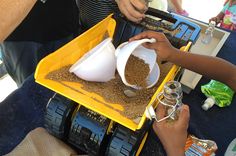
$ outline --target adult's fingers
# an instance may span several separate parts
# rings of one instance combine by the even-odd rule
[[[120,11],[124,14],[126,18],[134,22],[138,22],[142,20],[142,18],[137,18],[131,15],[127,8],[123,7],[120,7]]]
[[[132,21],[137,22],[141,21],[143,17],[144,19],[145,15],[134,8],[134,7],[130,1],[131,0],[120,0],[118,1],[117,2],[118,6],[120,10],[128,19]]]
[[[130,0],[131,3],[139,12],[144,13],[147,11],[148,7],[147,8],[146,4],[144,0]]]

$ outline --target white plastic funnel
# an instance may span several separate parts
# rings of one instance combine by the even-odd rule
[[[113,40],[111,38],[107,38],[95,47],[88,52],[73,65],[68,71],[72,72],[80,78],[87,81],[102,82],[106,82],[114,78],[115,74],[116,67],[115,52],[115,48],[111,41]]]

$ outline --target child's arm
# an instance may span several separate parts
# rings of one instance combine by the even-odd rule
[[[236,66],[220,58],[202,55],[195,54],[189,53],[185,53],[179,52],[176,50],[177,51],[173,51],[171,55],[168,59],[168,61],[172,62],[180,66],[191,70],[213,79],[223,82],[228,85],[234,90],[236,91]]]
[[[130,39],[130,41],[145,38],[155,38],[157,42],[153,43],[148,43],[144,45],[146,47],[150,49],[154,49],[157,53],[159,58],[163,61],[168,61],[187,69],[191,70],[195,72],[199,73],[212,79],[218,80],[226,84],[236,91],[236,66],[220,58],[190,53],[181,52],[177,49],[172,46],[167,39],[164,34],[156,32],[150,31],[146,31]]]

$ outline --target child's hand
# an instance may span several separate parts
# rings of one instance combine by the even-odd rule
[[[131,40],[128,41],[138,40],[146,38],[152,38],[156,39],[156,42],[154,43],[146,43],[142,45],[149,49],[154,49],[157,53],[158,57],[162,60],[160,61],[168,61],[168,59],[175,50],[176,50],[170,43],[163,33],[156,32],[152,31],[145,31],[147,32],[143,32],[129,39]]]
[[[156,122],[154,122],[153,127],[154,130],[157,135],[161,141],[166,151],[168,156],[184,156],[184,148],[186,143],[187,137],[187,130],[189,122],[190,113],[189,112],[189,108],[187,105],[183,105],[180,112],[178,120],[172,122],[165,120],[158,123]],[[158,107],[156,114],[159,119],[160,117],[160,119],[164,117],[165,110],[164,106],[162,107]]]
[[[221,21],[221,19],[217,16],[215,17],[211,17],[213,18],[209,19],[209,24],[211,21],[215,21],[216,23],[216,25],[220,23]]]

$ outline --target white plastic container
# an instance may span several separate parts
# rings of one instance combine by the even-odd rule
[[[202,40],[202,43],[207,44],[208,44],[212,41],[214,29],[215,29],[216,22],[215,21],[211,21],[209,24],[208,28],[206,29],[205,34]]]
[[[125,76],[125,71],[126,65],[130,56],[133,55],[139,58],[144,60],[145,63],[149,65],[150,70],[149,74],[147,78],[147,88],[149,88],[155,85],[159,79],[160,71],[158,64],[156,62],[156,58],[157,56],[155,51],[150,49],[148,49],[142,46],[142,44],[147,42],[151,43],[155,42],[155,39],[141,39],[143,40],[138,40],[130,42],[126,42],[122,44],[117,48],[115,53],[117,61],[117,69],[120,76],[124,84],[133,88],[137,89],[141,89],[140,86],[132,85],[127,82]]]
[[[87,81],[102,82],[106,82],[110,80],[115,77],[116,63],[115,52],[115,48],[111,41],[113,40],[111,38],[107,38],[95,47],[88,52],[73,65],[69,70],[72,74],[72,72],[80,78]]]

